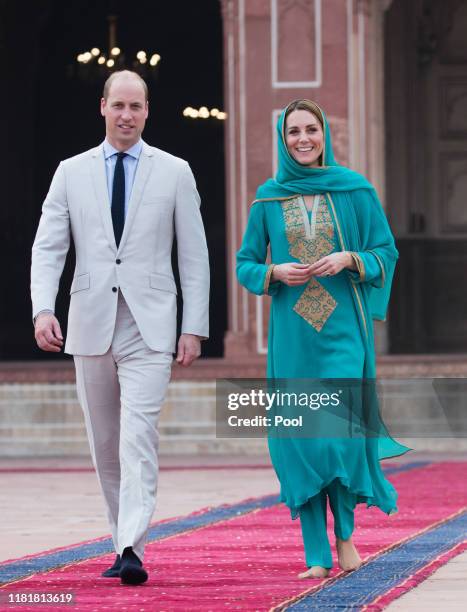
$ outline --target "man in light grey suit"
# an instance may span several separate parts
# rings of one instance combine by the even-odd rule
[[[76,253],[76,268],[70,291],[71,295],[65,351],[74,355],[78,395],[84,414],[93,461],[104,496],[117,557],[113,566],[103,573],[108,577],[119,577],[123,583],[136,584],[144,582],[148,577],[142,563],[146,534],[154,511],[158,469],[158,418],[169,380],[176,337],[176,286],[171,265],[171,253],[174,234],[177,238],[179,272],[183,297],[183,318],[176,359],[181,366],[189,366],[200,354],[200,340],[208,336],[209,264],[199,199],[192,173],[186,162],[145,143],[141,138],[148,112],[147,85],[135,72],[123,71],[112,74],[105,84],[100,108],[107,128],[104,144],[60,163],[45,201],[32,253],[31,288],[36,341],[41,350],[59,352],[63,344],[60,326],[53,312],[59,283],[72,235]]]

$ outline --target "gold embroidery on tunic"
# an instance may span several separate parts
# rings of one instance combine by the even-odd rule
[[[359,276],[359,282],[364,282],[364,281],[366,277],[366,272],[364,262],[360,255],[358,253],[352,252],[350,253],[355,264],[356,265]]]
[[[382,279],[381,283],[381,287],[384,287],[385,283],[385,269],[381,259],[379,255],[373,251],[368,251],[373,254],[377,261],[381,269],[381,275]]]
[[[263,293],[265,294],[268,292],[272,273],[275,266],[274,264],[270,264],[266,272],[265,278],[263,286]]]
[[[309,220],[304,218],[300,197],[295,197],[282,203],[287,238],[289,243],[289,253],[302,263],[311,264],[332,252],[334,248],[334,228],[325,197],[321,196],[319,205],[314,222],[315,230],[314,237],[308,235],[308,227],[304,224]],[[319,332],[338,304],[332,296],[316,279],[312,278],[308,283],[304,291],[294,307],[294,311],[301,316]]]

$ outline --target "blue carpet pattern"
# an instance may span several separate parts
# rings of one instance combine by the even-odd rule
[[[342,612],[357,611],[408,578],[433,559],[463,541],[467,536],[467,513],[463,513],[391,550],[381,555],[364,565],[358,570],[348,574],[318,591],[283,609],[294,612],[315,611],[325,612],[338,609]]]
[[[111,538],[106,538],[95,542],[85,543],[55,552],[51,552],[25,559],[0,564],[0,586],[10,582],[25,578],[31,575],[44,572],[73,563],[115,552]],[[198,514],[180,518],[157,524],[150,528],[147,543],[156,541],[239,516],[258,509],[268,508],[278,503],[278,495],[271,495],[230,505],[217,507]],[[389,467],[384,469],[386,476],[426,466],[429,462],[418,461]]]

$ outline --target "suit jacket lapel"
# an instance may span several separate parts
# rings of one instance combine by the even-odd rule
[[[123,232],[118,251],[119,253],[124,246],[130,231],[140,203],[145,187],[151,171],[153,153],[151,149],[147,144],[143,142],[143,145],[135,174],[134,181],[128,206],[128,209]]]
[[[105,161],[102,145],[93,150],[91,154],[91,171],[95,193],[106,235],[110,245],[116,252],[117,248],[112,223],[110,199],[109,198],[106,174]]]

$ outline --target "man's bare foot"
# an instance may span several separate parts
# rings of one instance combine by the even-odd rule
[[[342,570],[347,571],[352,571],[358,569],[362,563],[362,561],[350,537],[348,540],[342,540],[336,537],[336,545],[339,565]]]
[[[329,574],[330,570],[326,568],[319,566],[313,566],[306,571],[298,574],[298,579],[304,579],[311,578],[320,579],[327,578]]]

